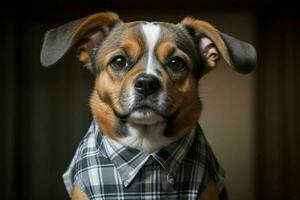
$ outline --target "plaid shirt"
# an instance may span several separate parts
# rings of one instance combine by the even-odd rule
[[[223,187],[223,180],[224,174],[217,161],[203,134],[199,125],[192,131],[177,142],[170,145],[154,153],[146,153],[139,150],[126,147],[103,135],[94,120],[86,135],[81,142],[69,167],[63,176],[65,185],[70,196],[72,187],[74,184],[85,192],[91,200],[109,199],[112,200],[120,199],[124,200],[141,199],[194,199],[198,198],[203,190],[207,185],[209,180],[213,180],[217,185],[219,192]]]

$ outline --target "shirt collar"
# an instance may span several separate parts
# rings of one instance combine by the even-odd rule
[[[126,188],[132,181],[151,157],[155,160],[167,171],[170,176],[175,176],[178,168],[182,162],[191,147],[194,140],[195,136],[196,129],[194,129],[178,141],[156,152],[150,154],[139,150],[124,146],[117,142],[118,141],[113,140],[102,134],[100,130],[99,131],[97,139],[97,142],[101,141],[99,144],[99,152],[104,156],[112,161],[116,167],[120,175],[121,180]]]

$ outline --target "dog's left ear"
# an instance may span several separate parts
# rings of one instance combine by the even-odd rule
[[[207,71],[211,70],[216,66],[221,54],[225,61],[231,66],[238,72],[243,73],[250,73],[255,68],[257,60],[255,48],[251,45],[247,43],[234,38],[226,34],[220,32],[216,29],[210,24],[206,22],[187,17],[180,23],[189,33],[193,39],[198,50],[202,57],[206,60],[208,68]]]
[[[72,21],[54,29],[48,31],[45,35],[40,57],[41,63],[43,66],[47,67],[52,65],[62,58],[69,49],[74,46],[77,48],[77,56],[80,62],[91,71],[93,71],[92,67],[91,58],[93,54],[96,47],[97,49],[106,38],[112,29],[115,25],[121,22],[117,14],[112,12],[101,12],[78,20]]]

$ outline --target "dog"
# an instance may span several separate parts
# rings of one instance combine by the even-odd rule
[[[53,65],[63,57],[69,49],[75,47],[77,51],[77,57],[84,67],[91,71],[95,79],[95,86],[89,101],[94,120],[87,134],[81,142],[69,167],[63,176],[69,195],[73,200],[104,199],[185,199],[218,200],[223,189],[223,173],[210,148],[197,122],[200,115],[202,106],[198,93],[198,85],[199,79],[215,68],[221,57],[236,71],[242,73],[250,73],[256,65],[256,52],[253,46],[219,31],[207,22],[187,17],[177,24],[162,22],[135,21],[124,23],[115,12],[101,12],[73,21],[54,29],[48,31],[45,35],[41,51],[41,64],[46,67]]]

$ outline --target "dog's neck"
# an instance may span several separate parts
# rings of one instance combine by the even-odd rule
[[[166,124],[163,122],[151,125],[147,125],[127,124],[128,136],[126,137],[119,138],[117,141],[123,145],[128,146],[132,148],[138,149],[145,152],[150,153],[157,151],[175,141],[176,141],[176,138],[163,136],[165,129]]]
[[[141,125],[127,122],[120,127],[120,122],[114,113],[110,105],[108,105],[99,99],[96,91],[94,91],[91,96],[90,101],[90,105],[93,116],[97,124],[103,133],[112,139],[113,139],[125,146],[133,148],[138,149],[145,152],[150,153],[157,151],[162,148],[176,141],[192,130],[195,126],[199,117],[201,106],[197,103],[186,108],[187,110],[177,115],[175,119],[172,119],[172,122],[160,122],[155,124],[149,125]],[[199,112],[195,112],[196,109]]]

